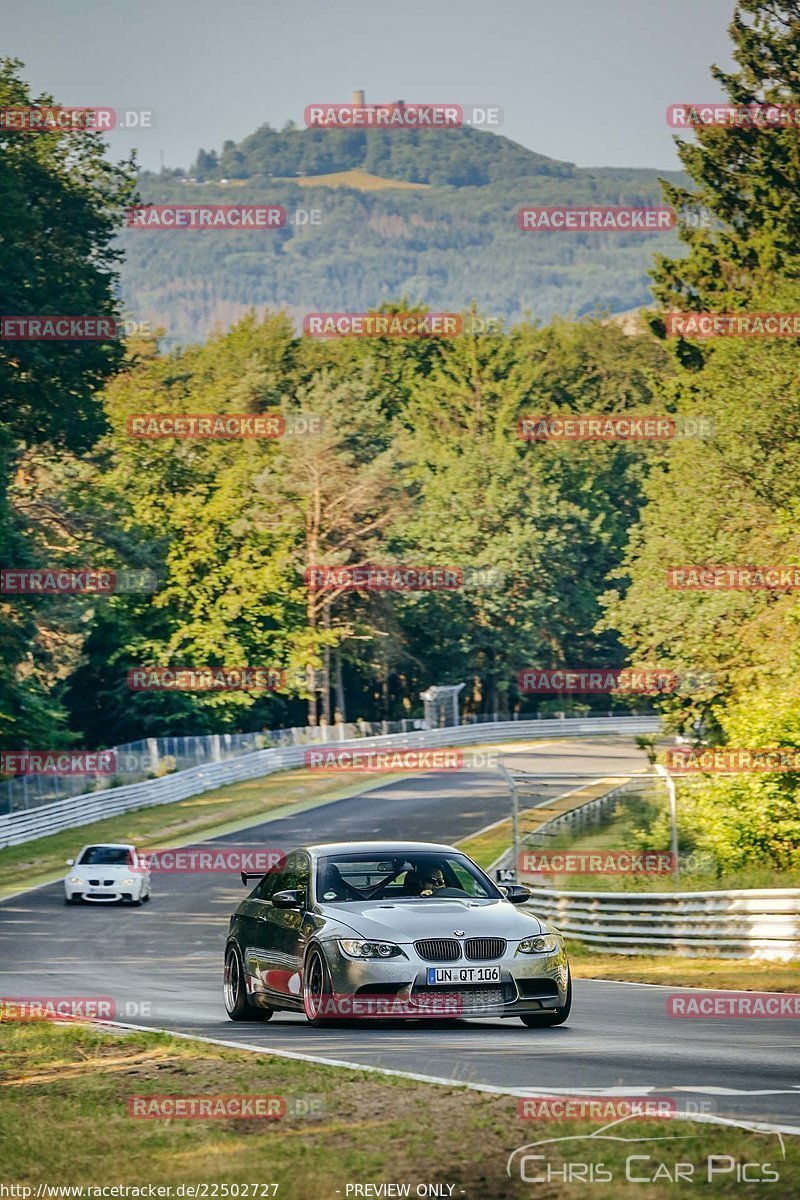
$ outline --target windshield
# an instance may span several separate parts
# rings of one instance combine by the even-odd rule
[[[93,846],[86,849],[79,860],[80,864],[89,865],[124,865],[130,863],[132,859],[131,852],[125,847]]]
[[[373,854],[344,853],[320,858],[317,870],[316,900],[326,902],[362,902],[373,899],[398,900],[428,899],[433,897],[499,899],[503,896],[466,856],[441,854],[431,851],[378,858]]]

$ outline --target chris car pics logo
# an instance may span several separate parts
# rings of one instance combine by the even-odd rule
[[[649,1185],[680,1184],[718,1185],[718,1194],[735,1195],[731,1189],[746,1184],[776,1183],[781,1179],[779,1167],[786,1156],[780,1135],[759,1130],[743,1122],[737,1131],[739,1138],[736,1155],[712,1149],[702,1152],[697,1151],[697,1129],[685,1134],[625,1136],[627,1121],[642,1121],[641,1113],[634,1112],[585,1135],[546,1138],[523,1145],[512,1152],[507,1161],[507,1175],[528,1184],[545,1184],[562,1188],[565,1184],[608,1183]],[[713,1146],[713,1125],[725,1123],[709,1115],[703,1125],[708,1145]]]

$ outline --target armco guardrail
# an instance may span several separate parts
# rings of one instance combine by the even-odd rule
[[[800,889],[770,889],[684,893],[657,893],[649,892],[595,893],[534,888],[529,903],[544,918],[551,921],[568,937],[574,937],[594,950],[626,955],[679,953],[683,955],[790,961],[800,959]]]
[[[182,771],[156,779],[91,793],[29,810],[0,815],[0,848],[18,844],[69,828],[77,827],[126,812],[180,800],[229,784],[259,777],[303,764],[307,745],[261,750],[224,761]],[[607,717],[500,722],[450,727],[435,730],[317,743],[341,749],[388,748],[402,749],[443,747],[478,743],[558,737],[615,734],[635,735],[657,732],[660,726],[658,717]]]
[[[761,889],[696,892],[585,892],[532,886],[529,906],[568,936],[579,940],[592,950],[624,955],[681,955],[787,961],[800,960],[800,889]],[[649,776],[627,782],[549,821],[536,830],[537,842],[543,832],[555,833],[596,823],[621,795],[660,783],[658,776]],[[504,855],[495,865],[511,865],[513,853]]]

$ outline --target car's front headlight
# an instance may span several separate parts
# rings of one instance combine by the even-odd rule
[[[518,952],[526,954],[551,953],[558,949],[558,940],[556,936],[552,934],[547,934],[532,938],[528,938],[521,941],[518,946]]]
[[[347,940],[339,939],[339,945],[345,955],[352,958],[363,959],[384,959],[403,955],[402,949],[394,943],[357,940]]]
[[[121,886],[134,886],[136,881],[132,878],[128,878],[121,881]]]
[[[79,877],[71,876],[68,880],[69,883],[74,884],[83,884],[84,881]]]

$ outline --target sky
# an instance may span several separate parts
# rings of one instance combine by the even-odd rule
[[[224,139],[240,140],[266,121],[279,129],[289,118],[301,125],[306,104],[349,101],[354,88],[364,89],[368,101],[442,102],[501,107],[504,119],[497,131],[537,152],[585,166],[675,168],[678,163],[664,111],[672,103],[717,101],[723,95],[709,75],[710,63],[730,67],[728,26],[735,0],[490,0],[223,0],[29,0],[6,7],[2,22],[2,53],[21,58],[34,93],[49,92],[62,104],[102,106],[153,114],[151,129],[116,131],[108,138],[113,157],[122,157],[134,146],[144,168],[190,166],[199,147],[220,149]]]

